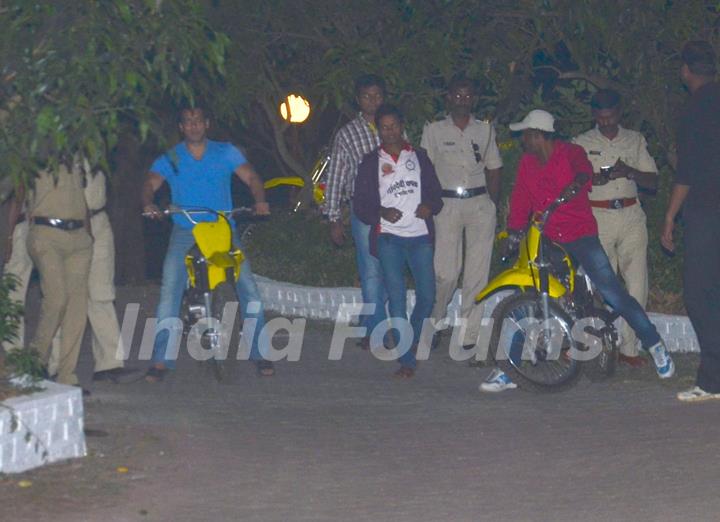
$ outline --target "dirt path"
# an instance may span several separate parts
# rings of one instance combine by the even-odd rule
[[[473,521],[502,519],[535,521],[680,520],[717,520],[720,504],[715,481],[720,457],[720,404],[683,405],[674,400],[674,392],[690,383],[694,358],[682,358],[680,378],[660,384],[650,371],[623,370],[611,383],[591,385],[585,381],[565,394],[540,396],[518,391],[496,396],[480,395],[476,386],[488,369],[472,369],[435,352],[410,383],[391,379],[394,364],[379,362],[349,343],[342,361],[326,360],[332,329],[325,323],[308,323],[302,359],[297,363],[280,363],[275,379],[258,379],[249,363],[236,363],[231,384],[218,385],[200,363],[184,358],[175,375],[161,385],[93,385],[93,396],[86,401],[87,427],[108,433],[106,437],[88,437],[89,457],[0,479],[0,520],[109,521],[371,521]],[[84,349],[81,371],[86,379],[91,373],[89,349]],[[33,481],[29,489],[17,486],[20,479]],[[117,473],[117,466],[127,466],[129,473]]]

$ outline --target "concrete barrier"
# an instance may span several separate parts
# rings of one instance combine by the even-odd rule
[[[0,403],[0,473],[16,473],[68,458],[81,457],[86,455],[86,445],[84,436],[82,390],[77,387],[63,385],[44,380],[38,384],[43,390],[12,398]]]
[[[349,322],[350,318],[339,309],[341,304],[358,304],[362,302],[361,289],[348,287],[330,288],[311,287],[276,281],[260,276],[256,276],[265,307],[282,315]],[[687,317],[662,314],[650,313],[650,318],[667,344],[669,351],[678,353],[699,352],[699,347],[695,333]],[[456,325],[462,296],[457,290],[449,306],[446,321],[449,325]],[[488,299],[484,312],[485,317],[489,317],[497,303],[505,297],[508,293],[498,293]],[[414,290],[408,290],[408,311],[412,311],[415,301]]]

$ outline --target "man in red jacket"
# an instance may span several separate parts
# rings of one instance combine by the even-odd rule
[[[520,122],[510,125],[510,130],[522,132],[521,139],[524,151],[511,197],[508,224],[509,241],[517,242],[527,226],[530,216],[536,212],[543,212],[569,185],[577,180],[579,175],[586,174],[586,179],[577,195],[561,206],[552,214],[547,223],[544,232],[550,240],[560,244],[584,269],[607,303],[619,313],[635,331],[644,348],[651,354],[659,377],[663,379],[671,377],[674,373],[674,364],[656,329],[639,303],[629,295],[616,276],[599,241],[597,225],[591,210],[588,195],[591,185],[593,169],[583,149],[579,146],[554,139],[554,117],[544,110],[533,110]],[[480,386],[480,390],[486,392],[498,392],[517,387],[504,372],[496,368]]]

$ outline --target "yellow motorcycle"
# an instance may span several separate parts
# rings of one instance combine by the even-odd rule
[[[323,149],[321,152],[310,173],[310,179],[313,185],[313,201],[319,208],[325,202],[325,194],[327,170],[330,160],[330,155],[328,149]],[[289,176],[287,177],[279,177],[273,178],[264,183],[264,189],[269,190],[275,188],[284,186],[295,187],[301,190],[305,185],[304,179],[298,176]],[[302,200],[298,200],[293,207],[293,212],[297,212],[300,208],[302,204]]]
[[[475,302],[480,303],[499,291],[508,290],[513,292],[497,305],[492,315],[493,322],[488,355],[515,382],[533,391],[560,391],[571,387],[583,372],[592,381],[604,380],[614,374],[618,353],[618,335],[613,324],[619,315],[608,311],[589,278],[561,246],[549,240],[543,233],[546,223],[554,211],[577,194],[582,183],[575,181],[546,210],[533,216],[527,233],[512,246],[501,261],[506,262],[517,253],[518,257],[512,267],[499,274],[476,296]],[[502,232],[498,238],[508,240],[508,233]]]
[[[228,313],[237,313],[239,300],[236,291],[236,284],[240,276],[244,255],[240,249],[232,247],[232,228],[229,218],[238,213],[249,213],[252,209],[240,208],[224,211],[217,211],[206,208],[180,208],[174,206],[162,211],[163,215],[183,214],[193,225],[192,232],[195,242],[186,255],[185,262],[188,278],[188,283],[183,295],[180,316],[183,322],[184,333],[188,335],[188,342],[197,342],[204,351],[192,355],[208,361],[216,379],[220,382],[226,379],[227,369],[225,364],[231,339],[239,333],[241,323],[236,315],[232,317],[222,317]],[[194,215],[215,214],[216,221],[200,221],[193,219]],[[200,328],[194,328],[200,321],[204,321]],[[223,325],[232,325],[229,329]]]

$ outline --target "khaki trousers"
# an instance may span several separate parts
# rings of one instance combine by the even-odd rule
[[[33,267],[33,263],[27,250],[28,222],[24,221],[14,227],[12,241],[12,253],[10,258],[4,268],[4,273],[11,273],[18,278],[18,283],[15,289],[10,294],[10,299],[25,304],[28,286]],[[22,317],[19,323],[18,334],[17,338],[11,342],[3,343],[3,348],[8,351],[25,347],[24,341],[25,329],[24,320]]]
[[[74,385],[78,382],[75,372],[83,334],[87,320],[88,278],[92,253],[92,240],[85,230],[66,231],[42,225],[32,225],[29,230],[27,246],[30,256],[39,272],[43,296],[38,327],[30,347],[38,352],[44,365],[48,365],[52,340],[59,327],[63,329],[58,362],[58,383]]]
[[[648,236],[646,222],[646,216],[640,204],[636,204],[622,209],[603,209],[593,208],[593,213],[598,224],[599,238],[614,270],[622,276],[629,294],[637,300],[641,306],[645,308],[648,296],[648,280],[647,257]],[[635,332],[625,322],[621,329],[622,341],[620,352],[627,356],[637,356],[639,352]]]
[[[122,356],[124,352],[121,342],[119,325],[114,304],[115,294],[114,276],[115,272],[115,253],[113,232],[107,214],[103,211],[91,218],[91,229],[93,236],[92,257],[88,282],[89,297],[87,313],[92,333],[92,349],[94,360],[94,372],[123,367],[124,363]],[[62,332],[62,328],[55,337],[47,371],[52,375],[58,366]]]
[[[442,210],[435,218],[436,239],[435,246],[434,265],[436,277],[436,299],[432,317],[436,324],[446,317],[447,307],[457,287],[461,269],[463,274],[461,317],[468,322],[463,344],[475,344],[478,338],[484,309],[483,305],[475,305],[474,297],[487,285],[496,225],[496,207],[487,194],[465,199],[443,198],[444,206]],[[465,249],[464,264],[462,258],[463,236],[465,240]]]

